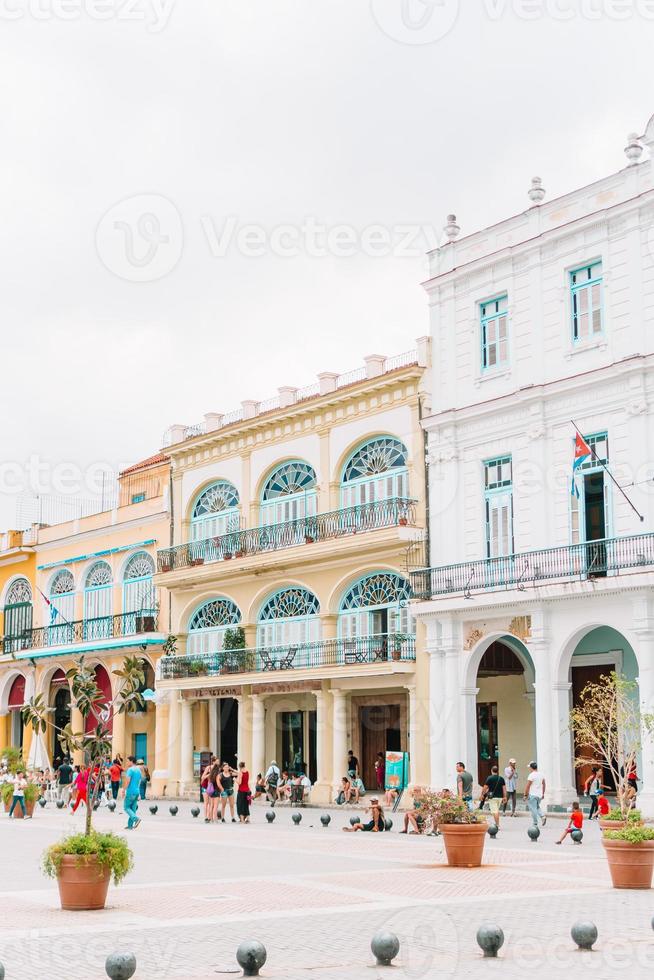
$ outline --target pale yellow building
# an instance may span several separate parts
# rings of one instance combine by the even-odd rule
[[[50,765],[62,754],[56,731],[72,720],[74,730],[81,731],[81,716],[73,703],[65,674],[77,656],[83,655],[95,666],[97,682],[109,701],[115,696],[117,680],[112,672],[127,654],[141,656],[145,669],[145,688],[154,688],[156,664],[167,635],[168,603],[153,582],[156,551],[170,541],[169,462],[166,454],[159,454],[120,473],[115,508],[58,524],[32,526],[31,530],[17,534],[0,553],[0,603],[3,613],[2,644],[0,665],[0,746],[22,747],[24,760],[35,767]],[[111,719],[114,753],[135,754],[154,766],[155,708],[151,702],[144,711],[129,715],[114,713]],[[20,708],[24,702],[41,693],[50,709],[48,730],[38,739],[22,726]]]
[[[177,639],[177,654],[162,657],[158,667],[155,788],[171,796],[194,788],[205,753],[213,753],[232,764],[243,759],[254,776],[275,759],[283,769],[305,769],[313,784],[312,801],[328,801],[345,772],[348,748],[357,755],[365,784],[374,788],[376,754],[392,750],[410,753],[410,782],[427,781],[429,770],[429,717],[425,660],[408,604],[407,550],[425,526],[424,438],[419,421],[427,408],[423,378],[429,363],[429,340],[422,338],[414,351],[392,358],[369,356],[363,368],[341,376],[326,372],[307,390],[281,386],[277,397],[266,402],[243,401],[241,409],[229,415],[209,413],[201,425],[169,429],[165,451],[171,458],[173,545],[159,550],[155,584],[170,594],[170,631]]]

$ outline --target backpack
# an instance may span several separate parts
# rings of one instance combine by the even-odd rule
[[[277,770],[273,769],[270,774],[268,778],[268,782],[271,787],[276,787],[278,783],[279,777],[279,773]]]

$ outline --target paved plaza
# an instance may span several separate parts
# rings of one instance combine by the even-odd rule
[[[155,817],[143,806],[143,824],[129,836],[135,855],[135,871],[117,888],[111,887],[105,912],[69,913],[60,911],[56,884],[40,875],[39,858],[44,846],[83,823],[83,816],[58,811],[50,804],[30,821],[0,820],[2,856],[0,957],[8,980],[33,976],[101,980],[107,953],[131,949],[138,959],[136,978],[166,980],[236,975],[235,949],[245,937],[259,938],[269,950],[263,977],[327,979],[390,976],[399,978],[553,976],[562,971],[592,971],[594,977],[649,976],[654,966],[654,935],[650,923],[654,907],[651,892],[623,892],[611,890],[597,825],[587,825],[584,845],[554,845],[564,825],[551,817],[538,844],[528,842],[526,817],[504,821],[499,838],[487,841],[484,868],[462,870],[445,867],[441,839],[399,835],[400,815],[389,835],[344,834],[351,813],[333,809],[330,828],[320,826],[320,810],[306,809],[297,828],[287,808],[278,808],[274,825],[265,823],[265,807],[255,807],[252,825],[208,825],[190,815],[191,803],[183,801],[175,818],[161,800]],[[379,928],[395,931],[403,944],[396,969],[375,968],[368,944]],[[498,962],[483,961],[475,940],[476,927],[485,920],[501,924],[507,937]],[[590,917],[600,929],[596,952],[576,952],[568,934],[573,920]],[[95,818],[98,829],[123,830],[124,817],[101,809]]]

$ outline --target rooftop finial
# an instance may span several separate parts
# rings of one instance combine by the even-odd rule
[[[546,196],[546,191],[542,184],[542,179],[539,177],[533,177],[531,181],[531,186],[528,192],[529,199],[531,200],[534,205],[540,204]]]
[[[457,223],[455,214],[451,214],[447,216],[447,222],[443,229],[447,237],[449,242],[454,242],[460,233],[460,227]]]
[[[629,162],[627,166],[633,166],[639,163],[641,157],[644,151],[644,148],[637,133],[630,133],[627,138],[628,142],[624,150],[624,152]]]

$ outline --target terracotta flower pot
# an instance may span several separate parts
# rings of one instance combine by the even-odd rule
[[[627,820],[607,820],[599,819],[598,821],[601,831],[612,830],[616,830],[623,829],[627,824]]]
[[[27,817],[32,818],[36,804],[36,801],[25,801]],[[23,811],[18,803],[14,810],[13,817],[17,819],[23,819]],[[7,803],[5,803],[5,812],[9,812],[11,805],[11,800]]]
[[[604,837],[602,841],[606,854],[614,888],[628,889],[651,889],[654,869],[654,841],[644,841],[638,844],[633,844],[626,841],[608,840]]]
[[[448,865],[454,867],[477,867],[481,865],[487,829],[486,821],[478,824],[440,824],[439,829],[443,834]]]
[[[104,909],[105,905],[111,873],[108,867],[100,864],[94,855],[63,855],[57,878],[62,909],[71,911]]]

